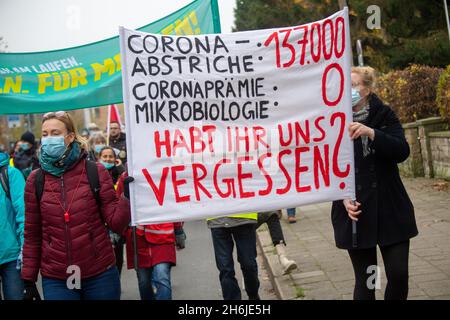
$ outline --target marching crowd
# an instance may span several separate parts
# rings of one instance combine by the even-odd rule
[[[0,151],[0,275],[2,298],[14,300],[41,300],[36,284],[40,273],[42,280],[43,298],[47,300],[120,300],[121,286],[120,277],[125,253],[128,268],[136,270],[141,300],[161,300],[172,299],[170,268],[176,265],[176,251],[185,248],[186,236],[183,229],[183,222],[130,226],[129,186],[135,179],[127,173],[126,137],[117,121],[110,124],[110,135],[106,137],[100,132],[83,131],[78,135],[77,126],[68,112],[59,111],[46,113],[42,118],[42,129],[39,147],[32,132],[25,132],[10,154]],[[355,274],[354,299],[375,299],[375,289],[367,286],[368,267],[377,265],[376,246],[380,247],[388,280],[385,299],[406,299],[408,295],[408,271],[409,239],[418,234],[412,204],[400,179],[397,164],[409,157],[409,148],[400,123],[394,112],[373,93],[375,78],[374,69],[367,67],[352,68],[352,93],[353,121],[347,130],[355,148],[356,199],[345,199],[333,202],[331,217],[337,247],[348,251]],[[280,222],[281,210],[269,212],[247,213],[206,220],[210,231],[224,300],[242,300],[240,288],[235,276],[233,250],[236,245],[238,261],[244,276],[245,290],[250,300],[260,300],[256,243],[256,229],[266,222],[285,275],[297,268],[296,262],[287,258],[285,251],[286,244]],[[80,281],[70,285],[70,270],[78,271]],[[352,235],[353,221],[358,221],[357,246]],[[295,208],[288,208],[289,223],[295,223]]]

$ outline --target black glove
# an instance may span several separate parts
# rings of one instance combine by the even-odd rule
[[[23,300],[31,301],[35,300],[40,302],[41,298],[36,286],[35,282],[24,280],[24,291]]]
[[[177,248],[180,249],[184,249],[185,247],[186,234],[185,233],[183,228],[179,229],[175,229],[176,243]]]
[[[124,195],[128,200],[129,198],[130,193],[129,190],[129,183],[133,182],[134,180],[134,178],[130,176],[127,176],[124,180]]]

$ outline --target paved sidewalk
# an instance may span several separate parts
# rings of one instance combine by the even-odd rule
[[[286,218],[286,212],[283,212],[282,225],[286,240],[289,257],[297,262],[299,269],[288,275],[282,276],[281,268],[266,226],[262,226],[258,231],[258,241],[263,250],[263,260],[267,263],[269,274],[271,278],[276,292],[280,299],[303,299],[307,300],[336,299],[352,299],[354,280],[353,270],[347,252],[336,248],[330,215],[330,203],[297,208],[297,224],[288,224]],[[450,300],[450,190],[440,190],[445,183],[437,186],[438,180],[419,178],[404,178],[403,181],[414,204],[419,235],[411,240],[409,299],[443,299]],[[381,289],[376,291],[377,299],[382,299],[386,283],[381,255],[378,251],[378,259],[381,270]]]

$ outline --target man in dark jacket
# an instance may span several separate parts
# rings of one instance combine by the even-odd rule
[[[15,151],[14,156],[13,163],[16,168],[20,170],[26,179],[27,179],[31,172],[35,169],[39,167],[39,163],[38,159],[36,155],[35,141],[35,137],[32,132],[26,131],[21,137],[17,145],[17,151]]]
[[[111,122],[110,127],[110,132],[109,145],[114,148],[119,150],[119,152],[118,156],[122,162],[123,165],[125,165],[127,161],[126,140],[126,134],[121,132],[120,124],[117,122]]]

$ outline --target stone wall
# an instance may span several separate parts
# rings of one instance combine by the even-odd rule
[[[429,134],[433,132],[439,131],[443,131],[447,125],[445,121],[439,117],[434,117],[416,121],[417,125],[418,123],[419,138],[421,146],[421,151],[423,160],[423,164],[425,175],[425,177],[432,178],[434,177],[433,161],[432,156],[431,149],[430,138]]]
[[[410,147],[410,155],[407,160],[399,165],[400,169],[405,176],[419,177],[423,177],[424,175],[423,161],[422,157],[418,125],[415,123],[409,123],[411,124],[404,125],[405,135]]]
[[[430,146],[432,157],[432,162],[434,177],[441,178],[450,179],[450,131],[443,131],[441,132],[433,132],[429,134],[430,140]]]
[[[410,146],[410,156],[406,161],[399,165],[399,167],[403,175],[415,177],[424,177],[432,178],[437,177],[450,179],[450,131],[443,131],[448,129],[448,123],[441,118],[437,117],[433,117],[416,121],[412,123],[404,124],[405,136]]]

